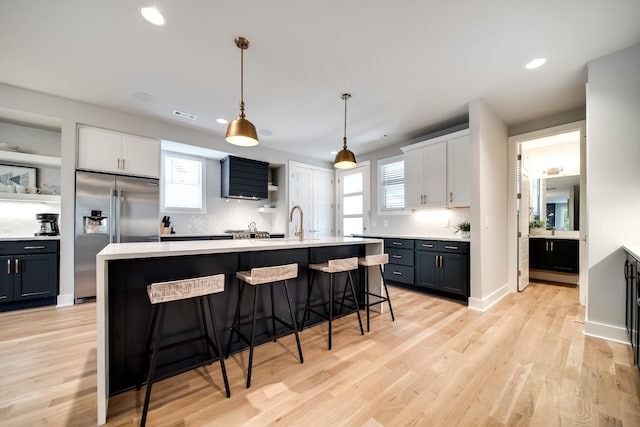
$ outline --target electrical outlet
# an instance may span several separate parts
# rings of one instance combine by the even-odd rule
[[[388,220],[385,219],[383,222],[383,226],[386,227],[388,227]]]

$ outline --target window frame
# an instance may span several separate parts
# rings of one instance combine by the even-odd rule
[[[406,205],[406,197],[402,208],[392,209],[386,209],[383,204],[384,199],[383,192],[384,189],[382,181],[383,173],[382,175],[382,170],[385,165],[402,161],[403,163],[403,187],[406,192],[406,161],[404,155],[393,156],[377,160],[377,213],[379,216],[390,215],[401,215],[406,214],[407,210]]]
[[[161,161],[160,200],[160,212],[165,213],[205,214],[207,213],[207,169],[206,167],[207,159],[203,157],[195,156],[168,150],[162,150]],[[167,175],[166,166],[166,159],[167,157],[184,159],[201,163],[201,183],[200,188],[201,208],[171,207],[167,207],[165,195],[166,189],[166,179]]]

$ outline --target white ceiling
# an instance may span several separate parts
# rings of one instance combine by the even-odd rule
[[[586,62],[640,43],[640,0],[484,1],[434,0],[326,0],[319,2],[276,0],[215,1],[207,0],[153,0],[168,22],[161,28],[145,22],[137,10],[144,3],[128,0],[89,1],[85,0],[0,0],[0,82],[204,129],[223,136],[226,126],[214,122],[219,116],[231,120],[238,115],[240,52],[232,40],[240,34],[252,42],[245,54],[245,97],[247,118],[257,126],[263,146],[329,161],[330,151],[339,149],[342,143],[344,104],[339,95],[346,91],[353,95],[348,104],[348,137],[350,148],[357,154],[412,139],[442,126],[466,121],[468,101],[481,97],[508,126],[585,106]],[[548,58],[547,64],[537,70],[524,70],[525,62],[540,56]],[[199,116],[196,122],[172,116],[175,109]]]

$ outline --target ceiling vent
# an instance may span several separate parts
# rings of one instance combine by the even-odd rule
[[[197,118],[197,116],[192,114],[176,110],[174,110],[173,113],[176,117],[177,116],[195,121]]]

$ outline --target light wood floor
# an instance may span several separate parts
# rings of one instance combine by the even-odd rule
[[[457,303],[398,288],[390,289],[397,318],[393,324],[388,315],[373,317],[372,332],[360,337],[353,316],[337,321],[332,352],[326,350],[325,324],[301,332],[305,364],[297,362],[293,335],[256,348],[251,389],[245,389],[246,351],[227,360],[232,395],[229,400],[223,396],[219,364],[195,370],[154,384],[148,426],[265,426],[269,425],[298,426],[558,426],[563,425],[640,426],[640,376],[631,363],[630,347],[583,336],[583,312],[576,288],[534,283],[523,293],[509,295],[486,313],[474,312]],[[90,303],[61,309],[47,308],[0,314],[0,426],[90,426],[96,423],[96,386],[95,305]],[[121,394],[110,399],[108,426],[131,426],[139,424],[144,389]]]

